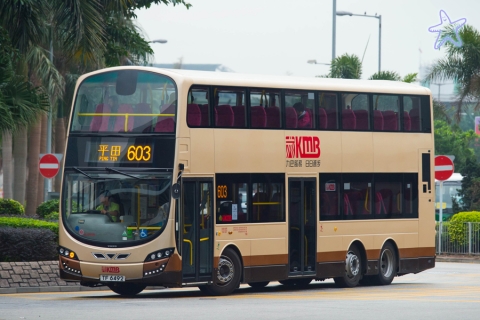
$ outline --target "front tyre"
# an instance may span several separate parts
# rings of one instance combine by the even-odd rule
[[[242,267],[240,258],[234,250],[230,248],[226,248],[220,257],[219,261],[215,275],[213,285],[202,286],[200,289],[202,292],[218,296],[223,295],[227,295],[233,292],[233,291],[240,286],[241,270]]]
[[[146,287],[147,286],[143,284],[129,283],[116,283],[114,284],[108,284],[107,286],[114,292],[123,296],[133,296],[143,291]]]
[[[363,274],[362,269],[362,259],[360,250],[353,244],[348,251],[346,256],[345,267],[345,273],[342,277],[338,277],[334,278],[336,285],[340,287],[353,287],[357,286],[362,278]]]
[[[384,245],[381,251],[379,262],[379,274],[374,277],[374,283],[378,285],[386,285],[390,284],[393,280],[397,273],[397,258],[395,253],[395,249],[392,244],[389,242]]]

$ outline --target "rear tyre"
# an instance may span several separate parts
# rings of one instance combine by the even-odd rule
[[[265,282],[260,282],[248,283],[248,285],[254,289],[260,289],[266,287],[269,283],[269,281],[263,281]]]
[[[392,244],[388,242],[384,246],[381,251],[380,255],[379,264],[379,275],[374,276],[374,280],[375,284],[380,285],[387,285],[391,283],[396,275],[397,271],[397,259],[395,249]]]
[[[116,293],[123,296],[133,296],[143,291],[146,287],[147,286],[143,284],[129,283],[119,283],[117,284],[109,284],[107,285],[110,289],[111,290]]]
[[[218,296],[223,295],[227,295],[233,292],[240,285],[241,271],[241,261],[239,257],[235,251],[230,248],[226,248],[220,257],[219,261],[215,275],[214,283],[211,285],[202,286],[200,289],[202,292]]]
[[[348,251],[346,257],[345,269],[345,273],[342,277],[338,277],[334,278],[336,285],[340,287],[353,287],[357,286],[362,278],[363,274],[362,267],[362,259],[360,251],[355,245],[352,245]]]

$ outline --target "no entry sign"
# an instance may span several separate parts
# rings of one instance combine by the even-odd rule
[[[434,160],[435,170],[435,179],[442,181],[446,180],[450,178],[454,172],[454,165],[452,161],[449,157],[441,155],[440,156],[436,156]]]
[[[49,179],[54,177],[59,171],[59,162],[56,156],[52,154],[46,154],[41,157],[41,158],[39,162],[39,170],[42,176]]]

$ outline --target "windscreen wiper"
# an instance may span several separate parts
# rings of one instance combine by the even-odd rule
[[[109,167],[105,167],[105,170],[108,171],[114,172],[122,175],[130,177],[136,179],[141,179],[137,177],[120,171]]]
[[[78,167],[73,167],[74,170],[78,172],[91,179],[95,179],[83,171],[77,168]]]

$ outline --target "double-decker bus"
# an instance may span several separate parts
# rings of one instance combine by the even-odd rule
[[[315,280],[333,279],[338,286],[353,287],[361,283],[390,284],[394,277],[433,268],[435,264],[435,242],[432,107],[430,90],[422,87],[398,82],[285,77],[173,70],[144,67],[116,67],[90,73],[78,79],[68,133],[61,197],[59,262],[61,279],[79,282],[85,286],[107,286],[120,295],[135,295],[149,286],[180,287],[198,287],[206,294],[223,295],[233,292],[242,282],[258,289],[275,280],[286,286],[304,286]]]
[[[441,191],[440,186],[441,181],[435,180],[435,185],[436,189],[435,194],[436,197],[435,202],[435,210],[436,214],[435,217],[436,221],[439,221],[439,215],[440,207],[442,207],[442,221],[448,220],[452,217],[455,212],[453,206],[455,201],[458,205],[462,205],[462,199],[458,192],[462,189],[462,184],[463,176],[459,173],[453,173],[451,177],[443,182],[442,191]],[[443,192],[442,198],[442,202],[440,202],[440,191]]]

